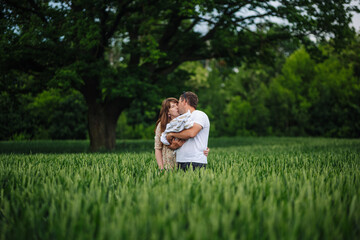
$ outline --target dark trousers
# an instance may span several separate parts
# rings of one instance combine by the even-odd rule
[[[206,164],[198,163],[185,162],[183,163],[178,163],[178,169],[183,169],[181,170],[185,171],[191,168],[191,165],[193,170],[197,169],[201,169],[202,168],[206,169]]]

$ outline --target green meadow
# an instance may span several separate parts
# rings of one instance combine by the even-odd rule
[[[153,141],[118,141],[115,152],[89,153],[87,141],[56,141],[0,142],[0,239],[205,239],[358,239],[360,235],[360,139],[292,138],[269,138],[225,138],[211,139],[209,145],[211,149],[206,170],[185,172],[179,171],[158,172],[153,151]]]

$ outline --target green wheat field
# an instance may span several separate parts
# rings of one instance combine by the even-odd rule
[[[207,170],[183,172],[179,171],[158,172],[153,151],[153,141],[118,141],[115,152],[89,153],[87,141],[45,141],[23,142],[0,142],[0,239],[209,239],[360,239],[360,140],[315,138],[273,138],[227,138],[211,139],[209,144],[210,150]]]

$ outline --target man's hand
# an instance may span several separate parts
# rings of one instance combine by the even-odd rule
[[[168,146],[170,149],[175,150],[181,147],[186,141],[187,140],[183,140],[175,138],[173,140],[172,138],[171,145]]]

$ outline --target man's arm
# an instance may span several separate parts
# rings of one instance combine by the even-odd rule
[[[177,138],[187,140],[187,139],[195,137],[200,131],[202,128],[202,126],[200,124],[196,123],[194,123],[193,127],[190,128],[186,130],[184,130],[178,133],[172,132],[168,133],[166,137],[170,143],[173,138]]]

